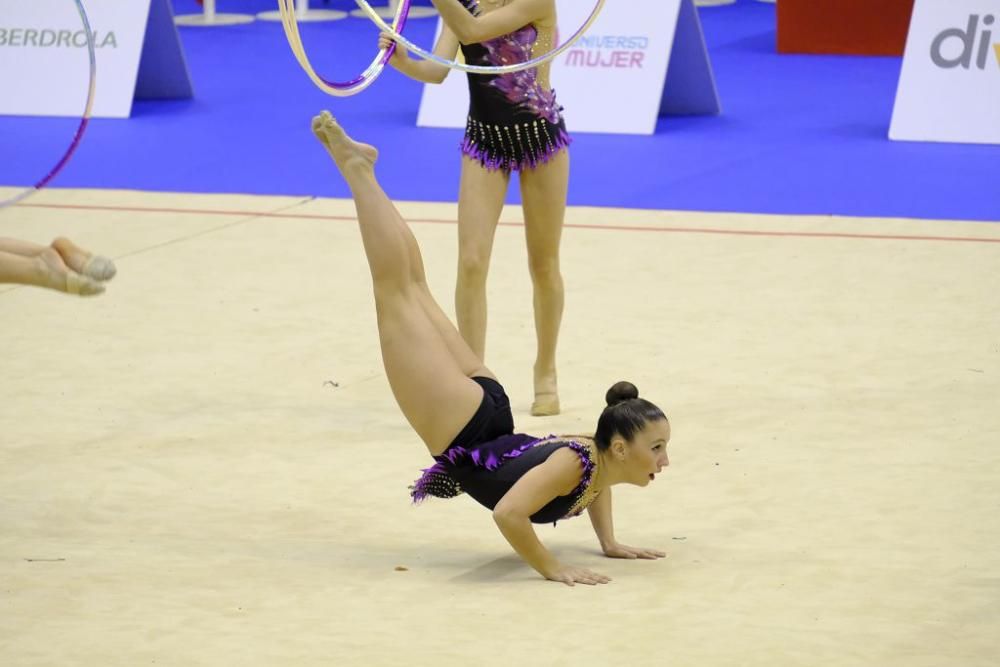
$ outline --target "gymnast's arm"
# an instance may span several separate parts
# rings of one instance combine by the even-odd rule
[[[519,479],[495,506],[493,514],[497,526],[513,548],[522,558],[545,578],[572,586],[576,583],[595,584],[609,582],[609,578],[584,569],[561,564],[539,540],[531,524],[530,517],[558,496],[569,494],[579,484],[582,477],[582,470],[578,455],[568,447],[558,449],[543,463],[531,469]]]
[[[457,0],[431,0],[439,12],[445,25],[455,33],[462,44],[478,43],[506,35],[532,23],[553,15],[555,10],[555,0],[514,0],[505,6],[475,17]]]
[[[615,544],[613,523],[611,490],[609,486],[600,493],[588,508],[588,514],[602,550],[606,553],[609,547]]]
[[[442,83],[450,71],[448,67],[430,60],[410,58],[406,50],[402,45],[397,43],[395,51],[389,62],[395,68],[407,76],[421,82],[436,84]],[[455,60],[459,49],[459,41],[453,32],[445,25],[434,47],[433,51],[434,55],[450,60]],[[379,37],[379,48],[386,48],[394,41],[388,34],[384,33]]]
[[[632,547],[618,543],[614,536],[611,488],[603,489],[588,508],[588,513],[604,554],[610,558],[641,559],[654,559],[666,557],[664,552],[653,549]]]

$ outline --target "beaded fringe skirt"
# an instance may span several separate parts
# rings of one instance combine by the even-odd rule
[[[529,122],[506,124],[488,124],[469,116],[461,147],[462,153],[475,159],[488,170],[514,171],[534,167],[546,162],[572,142],[561,117],[557,125],[545,119],[536,119]]]

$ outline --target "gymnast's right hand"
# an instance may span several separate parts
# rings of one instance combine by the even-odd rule
[[[563,583],[569,586],[573,586],[578,583],[593,585],[609,583],[611,578],[591,571],[585,568],[569,566],[561,566],[554,572],[546,575],[547,579]]]
[[[389,63],[395,66],[404,61],[409,60],[408,51],[400,44],[396,42],[396,48],[391,57]],[[396,41],[387,33],[381,33],[378,42],[379,49],[387,49]]]

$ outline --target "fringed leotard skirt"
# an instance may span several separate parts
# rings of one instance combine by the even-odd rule
[[[413,502],[419,502],[430,496],[450,498],[466,493],[483,506],[492,509],[525,473],[544,462],[558,449],[568,447],[578,456],[581,467],[581,479],[576,488],[567,495],[556,497],[529,518],[535,523],[549,523],[580,514],[596,498],[597,492],[592,486],[597,457],[592,447],[575,439],[551,436],[544,438],[515,433],[509,400],[502,386],[491,378],[473,377],[485,391],[480,406],[468,423],[445,451],[435,457],[435,464],[423,472],[410,489]]]

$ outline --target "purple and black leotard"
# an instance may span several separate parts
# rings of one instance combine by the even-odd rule
[[[573,439],[543,438],[513,433],[513,420],[508,399],[502,386],[492,378],[474,377],[484,390],[483,399],[475,415],[444,452],[435,457],[436,464],[427,469],[411,488],[411,496],[416,503],[430,496],[449,498],[465,493],[491,510],[525,473],[543,462],[558,449],[568,447],[579,456],[582,473],[580,482],[569,495],[557,497],[529,518],[535,523],[551,523],[580,514],[598,496],[592,487],[597,456],[590,445]]]
[[[475,159],[487,169],[509,171],[532,168],[547,161],[571,142],[554,92],[547,85],[549,62],[538,67],[500,75],[468,74],[470,108],[464,137],[461,147],[463,153]],[[540,29],[534,24],[528,24],[515,32],[483,42],[460,46],[466,62],[475,65],[500,66],[526,61],[551,49],[553,29]],[[459,0],[472,14],[479,15],[478,0]]]

